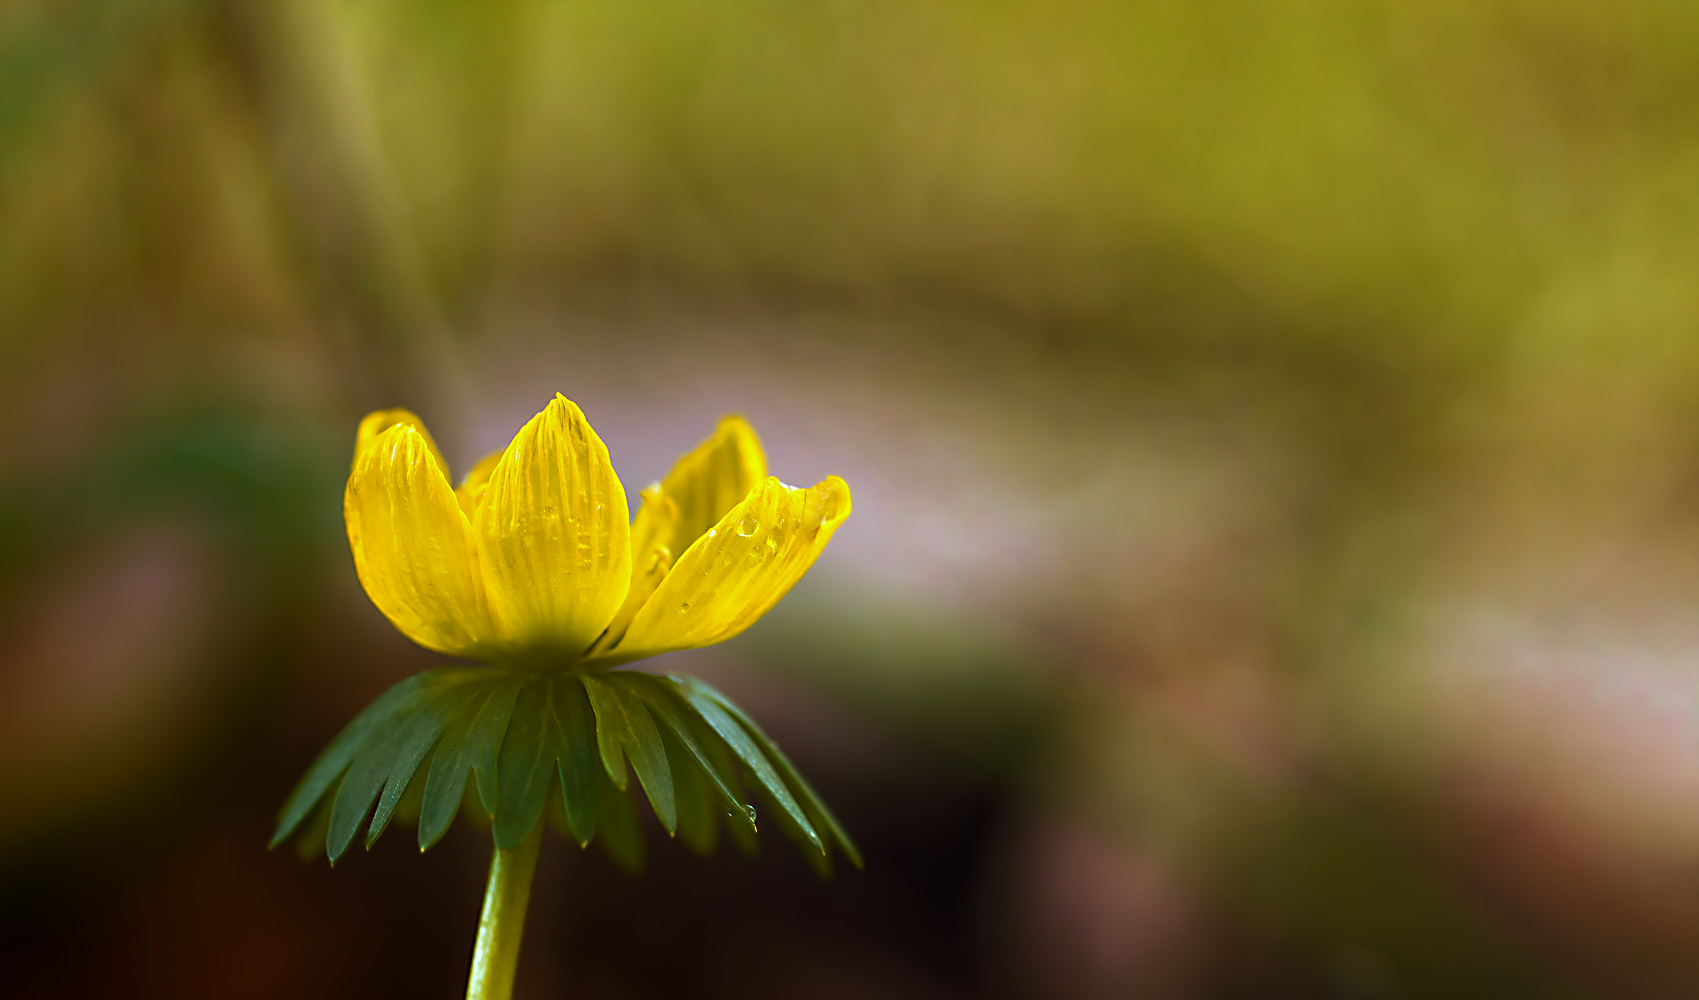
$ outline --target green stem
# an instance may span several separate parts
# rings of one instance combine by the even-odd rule
[[[496,848],[492,860],[467,989],[467,1000],[510,1000],[529,899],[545,823],[540,819],[530,834],[518,846],[507,850]]]

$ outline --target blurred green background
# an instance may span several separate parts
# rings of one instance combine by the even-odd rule
[[[397,836],[331,870],[263,849],[274,812],[320,745],[388,683],[438,661],[394,632],[359,591],[338,507],[356,420],[370,408],[406,405],[425,416],[457,471],[498,445],[558,390],[584,406],[631,490],[658,477],[726,411],[747,414],[788,482],[845,476],[857,511],[804,584],[760,625],[725,646],[657,661],[720,684],[779,738],[861,841],[869,866],[822,887],[785,844],[699,863],[651,828],[651,866],[635,881],[557,839],[545,850],[520,976],[520,996],[814,998],[1693,997],[1699,988],[1699,5],[1679,0],[1376,0],[848,3],[9,0],[0,12],[0,976],[10,997],[458,997],[489,851],[487,834],[464,826],[422,858]]]

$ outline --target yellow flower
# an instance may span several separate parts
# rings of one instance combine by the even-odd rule
[[[477,463],[456,490],[440,451],[418,417],[403,409],[376,411],[361,422],[344,501],[346,526],[359,578],[369,597],[402,633],[431,650],[528,671],[567,669],[601,671],[639,658],[717,643],[744,631],[776,603],[805,574],[852,508],[849,488],[835,475],[810,488],[792,487],[766,475],[764,454],[752,428],[739,417],[726,417],[712,436],[679,460],[667,478],[642,492],[642,507],[631,523],[626,495],[604,445],[575,404],[558,395],[502,449]]]
[[[575,404],[558,395],[505,448],[477,462],[456,490],[440,451],[416,415],[401,409],[376,411],[361,421],[344,501],[346,527],[359,578],[371,599],[401,632],[429,649],[510,669],[440,666],[397,682],[359,713],[314,761],[279,814],[273,847],[300,830],[303,856],[322,849],[334,866],[364,830],[368,850],[396,817],[417,821],[420,851],[441,839],[462,807],[489,821],[495,847],[467,996],[508,996],[545,820],[583,846],[596,838],[618,866],[639,869],[644,851],[627,765],[663,828],[703,856],[714,853],[722,826],[745,851],[755,850],[754,790],[818,873],[830,874],[830,845],[859,867],[862,858],[844,829],[776,744],[736,705],[699,679],[610,669],[639,658],[716,643],[740,633],[770,609],[807,571],[851,509],[849,489],[837,476],[801,489],[767,476],[761,444],[745,421],[730,416],[660,482],[645,490],[635,522],[605,446]]]

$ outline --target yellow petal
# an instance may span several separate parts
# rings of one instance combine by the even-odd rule
[[[610,660],[625,661],[663,652],[712,644],[737,635],[769,610],[808,570],[852,508],[849,487],[835,475],[808,489],[787,486],[775,478],[768,478],[683,553],[633,620],[622,642],[610,653]]]
[[[609,461],[607,450],[577,406],[559,396],[521,429],[489,474],[484,500],[475,521],[490,608],[504,635],[519,647],[549,649],[572,655],[581,654],[602,631],[622,603],[630,583],[631,564],[629,514],[624,490]]]
[[[461,512],[428,436],[412,422],[398,421],[368,439],[358,453],[345,492],[345,521],[357,572],[369,597],[402,633],[427,648],[456,655],[475,656],[488,649],[494,636],[484,599],[469,522]]]
[[[397,425],[409,426],[419,432],[445,479],[449,478],[449,467],[442,453],[420,418],[407,409],[396,408],[371,412],[363,418],[358,428],[355,455],[356,462],[365,447],[390,428]]]
[[[618,644],[629,624],[669,571],[674,553],[684,550],[747,495],[765,476],[765,457],[757,435],[741,416],[731,415],[722,418],[715,433],[677,461],[665,480],[642,491],[643,503],[632,526],[632,583],[624,601],[597,645],[598,652]]]
[[[462,483],[456,490],[456,496],[462,510],[469,519],[475,519],[477,510],[482,503],[486,494],[489,476],[504,452],[499,450],[487,455],[474,465]]]
[[[658,544],[680,553],[717,522],[735,505],[744,500],[766,475],[765,457],[758,437],[743,417],[732,415],[722,418],[714,434],[678,460],[660,485],[644,491],[644,504],[633,527],[633,552],[640,556]]]
[[[633,578],[625,600],[605,630],[589,652],[591,658],[599,657],[622,640],[633,619],[667,576],[673,562],[671,550],[664,545],[654,545],[648,553],[634,552]]]

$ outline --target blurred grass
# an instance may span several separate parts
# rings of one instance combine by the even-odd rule
[[[1019,314],[1071,333],[1176,337],[1200,350],[1214,337],[1318,341],[1368,356],[1461,358],[1514,337],[1555,280],[1646,244],[1681,243],[1692,219],[1689,87],[1699,23],[1684,3],[1633,3],[1605,15],[1588,3],[1376,4],[1310,2],[1290,5],[1084,4],[1059,13],[1034,4],[941,4],[922,10],[779,4],[523,5],[327,4],[295,28],[348,53],[348,99],[367,104],[377,150],[437,288],[460,304],[488,282],[492,258],[553,286],[634,267],[721,285],[742,281],[858,296],[918,295]],[[130,27],[130,4],[81,3],[47,16],[9,15],[11,121],[35,123],[7,140],[11,157],[25,164],[85,160],[72,128],[39,120],[54,102],[93,105],[99,134],[119,127],[107,109],[154,82],[214,87],[236,119],[264,114],[242,100],[239,72],[257,57],[236,44],[244,25],[211,5],[147,5],[149,31]],[[1174,294],[1172,267],[1238,291],[1282,329],[1167,330],[1147,317],[1148,300]],[[220,172],[192,144],[234,127],[168,89],[156,99],[187,119],[151,151],[189,157],[173,172],[150,167],[155,157],[107,157],[87,183],[100,188],[126,174]],[[288,219],[268,218],[262,236],[286,241]],[[229,138],[264,144],[264,121]],[[37,166],[37,184],[63,183],[62,172]],[[10,226],[12,246],[46,235]],[[121,149],[153,138],[113,136]]]

